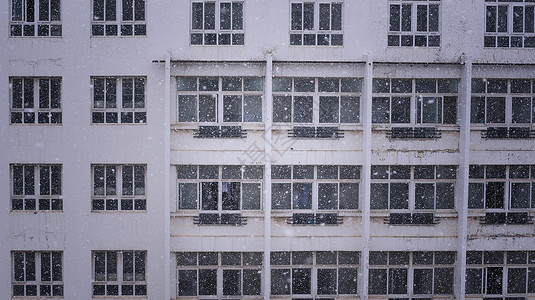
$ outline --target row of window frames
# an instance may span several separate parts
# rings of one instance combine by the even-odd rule
[[[116,296],[120,295],[125,296],[131,295],[142,296],[146,296],[147,292],[145,281],[146,255],[146,251],[123,251],[119,252],[113,251],[95,251],[93,254],[93,296]]]
[[[505,182],[469,182],[469,189],[468,208],[473,209],[524,209],[535,208],[535,184],[532,182],[510,182],[510,184]]]
[[[60,23],[60,0],[42,1],[34,1],[12,0],[11,25],[11,36],[62,36],[62,27]],[[37,26],[35,26],[36,18],[37,16]]]
[[[486,26],[485,33],[535,33],[535,12],[534,14],[535,6],[533,5],[524,5],[520,6],[512,4],[514,5],[486,5]],[[509,16],[511,16],[511,21],[509,21]]]
[[[118,5],[115,1],[94,0],[93,4],[92,35],[95,36],[116,36],[120,34],[122,36],[141,36],[146,35],[145,12],[145,0],[134,0],[122,1],[122,3]],[[120,33],[117,17],[117,13],[121,14],[120,27]]]
[[[370,208],[374,210],[391,209],[409,209],[411,205],[409,203],[412,197],[414,201],[414,209],[420,210],[421,209],[427,210],[438,209],[454,209],[455,205],[455,182],[417,183],[413,185],[408,183],[394,182],[389,183],[371,183],[371,189]]]

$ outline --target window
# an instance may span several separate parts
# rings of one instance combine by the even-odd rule
[[[360,252],[340,251],[320,251],[316,252],[306,251],[296,251],[292,252],[271,252],[271,291],[272,295],[283,295],[306,296],[311,297],[311,295],[351,295],[356,296],[357,292],[357,286],[360,258]]]
[[[100,124],[104,123],[109,124],[119,123],[126,124],[144,124],[147,122],[146,117],[145,88],[146,78],[142,77],[94,77],[92,80],[93,93],[92,120],[92,124]]]
[[[527,165],[512,165],[508,166],[504,165],[470,165],[469,198],[468,207],[471,209],[480,209],[504,211],[511,210],[526,210],[531,208],[535,208],[535,167]]]
[[[146,261],[147,251],[92,251],[93,275],[92,293],[93,297],[100,296],[147,296],[146,273]]]
[[[388,39],[388,46],[440,47],[440,0],[406,0],[396,1],[390,0],[390,13]]]
[[[454,266],[456,258],[455,252],[443,251],[438,251],[434,252],[430,251],[415,252],[397,251],[371,251],[369,258],[370,269],[369,270],[369,294],[374,295],[410,296],[425,295],[454,295]]]
[[[324,2],[291,2],[291,16],[290,45],[321,46],[343,46],[342,13],[343,2],[334,2],[326,1]]]
[[[229,165],[220,166],[210,165],[177,165],[178,191],[178,209],[183,210],[187,209],[207,211],[219,211],[261,210],[263,166],[247,165],[249,166]]]
[[[535,294],[535,251],[467,251],[466,287],[465,294],[470,295],[515,296],[524,296],[527,294]]]
[[[146,21],[145,0],[92,0],[92,36],[146,36]]]
[[[262,294],[261,283],[263,256],[263,252],[177,252],[177,273],[178,285],[177,283],[178,296],[218,296],[220,300],[224,296],[253,296]]]
[[[372,103],[372,123],[381,124],[416,124],[420,125],[433,124],[456,124],[457,120],[457,103],[458,79],[398,79],[376,78],[373,82],[372,90],[373,94]]]
[[[244,16],[243,1],[217,1],[192,2],[191,26],[190,41],[191,45],[244,45]]]
[[[471,124],[528,124],[535,123],[535,107],[534,100],[535,93],[532,89],[533,80],[527,79],[472,79],[471,119]]]
[[[62,298],[64,294],[63,275],[63,252],[57,251],[40,252],[30,251],[14,251],[11,253],[12,259],[12,297],[28,297],[33,296],[60,297]]]
[[[146,200],[146,191],[145,187],[146,177],[146,165],[92,165],[93,181],[92,211],[144,211],[147,209]]]
[[[359,199],[360,167],[348,165],[321,165],[317,166],[309,165],[272,165],[272,210],[297,210],[320,211],[349,210],[357,210],[359,207]]]
[[[360,98],[362,87],[362,82],[361,78],[293,78],[283,77],[281,78],[273,78],[273,122],[278,123],[350,124],[360,123]]]
[[[535,30],[534,32],[535,16],[534,11],[535,5],[531,0],[518,0],[507,3],[509,1],[499,1],[496,4],[496,0],[485,0],[486,26],[484,41],[484,47],[498,47],[531,48],[535,47]]]
[[[63,210],[62,183],[62,165],[50,165],[12,164],[11,169],[11,211],[59,211]]]
[[[10,120],[11,124],[62,124],[61,98],[61,78],[57,77],[40,78],[30,77],[14,77],[10,79],[11,99],[10,112],[11,118]]]
[[[42,37],[46,37],[50,36],[54,37],[58,37],[62,36],[61,9],[60,0],[11,0],[11,10],[10,33],[10,37],[32,37],[37,36]]]
[[[406,211],[437,210],[449,210],[454,209],[454,202],[457,167],[448,165],[440,165],[436,166],[430,165],[410,166],[404,165],[390,166],[372,165],[371,202],[370,206],[372,210],[402,210]]]
[[[220,123],[257,123],[262,122],[263,98],[264,83],[262,77],[178,77],[178,122]]]

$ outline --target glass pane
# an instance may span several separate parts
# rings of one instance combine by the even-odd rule
[[[241,186],[240,182],[222,182],[222,210],[240,210],[240,204]]]
[[[319,123],[339,123],[339,97],[330,97],[320,96],[319,103]]]
[[[531,121],[531,98],[529,97],[513,97],[512,100],[512,122],[515,123],[530,123]]]
[[[312,183],[293,183],[293,209],[312,209]]]
[[[466,272],[466,281],[465,279],[466,287],[466,294],[480,294],[481,292],[482,280],[482,269],[467,269]]]
[[[318,294],[336,294],[337,278],[337,270],[335,269],[318,269],[317,272],[317,290]]]
[[[225,30],[230,30],[231,28],[231,3],[220,3],[220,29]]]
[[[339,209],[359,209],[359,183],[340,183],[340,190]]]
[[[273,122],[291,122],[292,108],[292,103],[291,96],[274,96],[273,99]]]
[[[391,183],[390,186],[390,209],[408,209],[408,199],[409,185],[405,183]]]
[[[260,209],[261,197],[262,196],[261,191],[261,184],[259,183],[242,183],[243,194],[243,201],[242,208],[245,210],[258,210]]]
[[[242,30],[243,28],[243,4],[239,2],[233,2],[232,5],[232,29],[235,30]]]
[[[178,295],[181,296],[193,296],[197,295],[197,270],[179,270],[178,275]]]
[[[373,97],[372,100],[372,123],[389,123],[390,121],[390,99],[385,97]]]
[[[453,209],[454,207],[454,201],[455,197],[454,188],[454,183],[437,183],[436,186],[437,190],[436,191],[436,208],[439,209]]]
[[[525,208],[530,208],[530,183],[522,183],[512,182],[511,185],[511,204],[510,204],[512,209]]]
[[[504,208],[504,182],[487,182],[486,185],[486,190],[485,194],[486,198],[485,208]]]
[[[197,209],[197,183],[179,183],[179,209]]]
[[[360,123],[360,98],[356,97],[342,96],[341,99],[341,104],[340,123]]]
[[[373,183],[371,184],[370,207],[372,209],[388,209],[388,183]]]
[[[180,95],[179,98],[179,114],[178,121],[181,122],[196,122],[197,120],[197,115],[196,117],[197,109],[197,100],[196,96],[192,95]]]
[[[434,273],[434,293],[442,295],[450,295],[454,293],[453,289],[454,279],[454,268],[435,268]]]
[[[328,209],[330,210],[338,208],[338,184],[334,183],[318,183],[318,209]]]
[[[417,183],[415,186],[415,208],[418,209],[433,209],[434,207],[434,195],[435,189],[434,184],[430,183]]]
[[[319,6],[319,29],[322,30],[330,30],[330,16],[331,18],[330,9],[330,4],[326,3],[320,3]]]
[[[244,122],[262,122],[262,96],[258,95],[248,95],[244,96]]]
[[[410,98],[408,97],[392,97],[392,113],[391,122],[394,123],[410,123]]]
[[[299,123],[311,123],[313,119],[313,96],[294,96],[294,104],[293,121]]]
[[[223,270],[223,294],[226,295],[240,295],[241,293],[241,270]]]
[[[291,207],[291,183],[272,183],[272,208],[275,209],[290,209]]]
[[[241,96],[233,95],[225,95],[223,99],[223,122],[242,122],[242,101]]]
[[[438,97],[424,97],[418,99],[418,123],[442,123],[442,99]]]
[[[202,207],[203,210],[217,210],[218,208],[218,183],[216,182],[202,182],[201,185],[201,189],[202,189],[201,193]]]
[[[311,269],[305,268],[296,268],[292,269],[292,293],[295,294],[310,294],[311,292]]]
[[[489,294],[502,294],[503,286],[503,268],[501,267],[494,267],[490,268],[486,268],[486,293]]]
[[[388,270],[389,276],[389,288],[388,290],[390,294],[406,294],[407,292],[407,280],[408,270],[406,269],[402,269],[392,268]]]
[[[243,294],[246,295],[260,295],[261,293],[261,273],[262,273],[260,269],[244,269],[243,272]]]
[[[290,269],[271,269],[271,293],[274,295],[285,295],[290,294]]]
[[[217,293],[217,269],[200,269],[199,272],[199,295],[216,295]]]
[[[301,3],[292,3],[291,6],[291,30],[301,30],[303,29],[302,24],[302,8],[303,4]]]
[[[368,287],[369,293],[373,295],[378,294],[386,294],[387,292],[387,270],[385,269],[370,269],[369,272],[369,285]]]
[[[487,123],[505,123],[505,98],[503,97],[499,97],[493,98],[489,97],[488,99],[487,97],[487,105],[486,109],[487,117]]]
[[[414,277],[413,290],[415,294],[431,294],[432,292],[433,273],[433,269],[414,269]]]
[[[315,82],[314,78],[294,78],[294,91],[297,92],[314,92],[315,90]]]

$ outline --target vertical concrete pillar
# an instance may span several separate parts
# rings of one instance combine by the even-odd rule
[[[365,76],[363,81],[362,106],[363,141],[363,147],[362,184],[362,193],[363,197],[361,205],[362,205],[362,229],[363,227],[362,238],[364,242],[361,255],[362,277],[361,295],[360,298],[364,300],[368,300],[368,273],[369,268],[368,261],[370,245],[370,194],[371,162],[371,138],[372,132],[371,128],[372,112],[372,91],[373,63],[371,57],[367,56],[365,64]]]
[[[171,107],[170,103],[171,91],[170,57],[170,53],[166,53],[165,62],[164,86],[165,90],[164,95],[164,128],[165,132],[164,141],[164,201],[165,216],[164,231],[165,236],[164,249],[164,266],[171,266],[171,270],[175,269],[174,264],[170,263],[170,201],[170,171],[171,167],[170,162],[170,109]],[[164,284],[164,299],[170,299],[170,273],[165,271]]]
[[[264,211],[264,299],[269,300],[271,295],[270,285],[271,283],[270,263],[271,241],[271,163],[272,141],[272,112],[273,108],[272,97],[272,53],[266,53],[265,81],[264,90],[265,113],[264,118],[265,120],[264,147],[264,171],[265,169],[264,178],[264,203],[263,207]]]
[[[459,110],[458,121],[460,126],[459,149],[459,167],[456,198],[456,206],[458,214],[458,226],[457,235],[458,239],[457,260],[457,269],[455,281],[456,291],[455,289],[456,299],[464,300],[466,265],[467,226],[468,221],[467,217],[468,213],[468,197],[469,191],[468,187],[470,158],[469,160],[470,148],[470,112],[472,63],[471,58],[461,57],[462,69],[458,103],[458,112]]]

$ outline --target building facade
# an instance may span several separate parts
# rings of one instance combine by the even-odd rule
[[[535,212],[535,3],[530,0],[402,0],[368,1],[346,0],[299,1],[289,0],[200,1],[93,0],[83,1],[38,0],[8,0],[0,4],[5,31],[0,32],[2,85],[0,190],[4,196],[0,217],[4,229],[0,235],[0,287],[5,298],[22,299],[510,299],[535,299],[535,242],[532,218]]]

